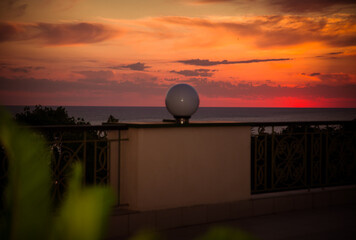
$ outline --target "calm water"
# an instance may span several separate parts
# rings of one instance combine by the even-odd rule
[[[253,122],[293,121],[321,121],[344,120],[351,120],[356,119],[356,108],[236,108],[214,107],[202,107],[192,116],[192,120],[213,121],[230,121]],[[70,116],[83,118],[87,121],[94,125],[106,122],[110,114],[117,118],[121,122],[144,121],[162,121],[162,119],[174,119],[168,112],[165,107],[101,107],[79,106],[66,106],[65,108]],[[23,111],[24,106],[5,106],[11,113],[15,114]]]

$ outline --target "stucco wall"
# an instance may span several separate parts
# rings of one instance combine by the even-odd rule
[[[250,127],[242,126],[211,126],[209,127],[196,127],[148,128],[131,128],[121,133],[130,140],[122,142],[121,159],[121,203],[128,203],[131,210],[151,210],[207,204],[220,203],[250,199]]]

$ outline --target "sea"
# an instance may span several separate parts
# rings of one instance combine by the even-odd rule
[[[191,121],[225,121],[248,122],[277,122],[300,121],[347,121],[356,119],[356,108],[261,108],[239,107],[200,107],[195,114],[191,117]],[[162,122],[163,119],[175,119],[170,114],[165,107],[123,107],[101,106],[64,106],[70,116],[77,118],[83,118],[92,125],[100,125],[107,120],[111,114],[121,122]],[[24,106],[4,106],[14,115],[17,113],[23,112]],[[58,106],[50,106],[55,109]],[[34,106],[29,107],[34,109]]]

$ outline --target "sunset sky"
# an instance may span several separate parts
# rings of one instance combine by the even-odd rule
[[[0,105],[22,105],[133,106],[164,106],[165,95],[170,86],[179,83],[190,83],[199,92],[201,106],[242,107],[356,107],[356,2],[352,0],[302,0],[296,1],[278,0],[67,0],[0,0]]]

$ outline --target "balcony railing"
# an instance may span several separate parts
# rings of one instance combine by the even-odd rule
[[[52,197],[55,202],[61,201],[67,186],[67,180],[71,170],[70,166],[74,162],[81,162],[84,168],[83,185],[109,184],[110,180],[110,155],[112,146],[116,145],[116,149],[120,150],[120,145],[121,141],[126,140],[121,138],[121,131],[127,129],[125,125],[105,126],[90,126],[86,125],[72,126],[60,125],[62,126],[45,126],[31,127],[31,129],[37,132],[45,138],[52,153],[51,167],[52,173]],[[8,164],[6,156],[3,149],[1,147],[0,152],[1,165],[0,166],[0,193],[2,195],[6,181]],[[118,132],[118,137],[107,139],[107,133],[109,130]],[[118,165],[120,165],[120,154],[118,154]]]
[[[155,153],[160,151],[161,146],[157,146],[157,150],[151,151],[135,145],[139,144],[151,144],[153,139],[172,137],[173,141],[175,136],[181,136],[183,129],[170,130],[170,135],[165,135],[166,131],[153,131],[151,127],[160,128],[199,127],[199,131],[184,131],[184,134],[203,134],[199,137],[204,136],[211,128],[217,138],[221,138],[221,130],[216,131],[220,127],[232,128],[239,133],[239,127],[248,134],[241,135],[241,141],[248,145],[250,138],[247,127],[251,126],[251,148],[241,148],[237,154],[235,147],[230,149],[227,158],[233,154],[237,156],[247,156],[243,160],[247,167],[250,159],[251,166],[251,171],[244,181],[249,184],[247,179],[251,179],[251,194],[301,189],[356,184],[356,121],[339,122],[285,122],[263,123],[218,123],[214,124],[204,123],[193,123],[188,125],[150,124],[143,126],[124,124],[97,126],[44,126],[31,128],[44,136],[48,142],[48,147],[53,151],[51,164],[53,184],[53,198],[56,202],[61,200],[65,191],[71,163],[78,161],[82,162],[85,169],[83,183],[87,185],[104,184],[109,184],[113,186],[118,194],[120,194],[120,173],[126,180],[124,187],[129,188],[127,181],[131,181],[141,167],[134,164],[126,164],[126,169],[120,169],[120,157],[127,163],[138,162],[142,164],[150,164],[153,170],[161,171],[159,163],[156,167],[157,162],[167,162],[167,158]],[[181,157],[204,156],[204,154],[196,154],[198,151],[204,153],[209,147],[212,152],[215,146],[208,141],[203,144],[183,145],[186,149]],[[7,160],[3,150],[0,146],[0,194],[2,195],[6,181],[7,173]],[[131,134],[130,141],[126,144],[131,144],[129,148],[124,148],[126,154],[120,155],[122,141],[129,140],[122,137],[122,131],[130,128],[134,129],[140,127],[148,134]],[[210,160],[214,167],[221,162],[221,156]],[[166,148],[176,151],[179,144],[167,144]],[[138,150],[148,150],[137,156],[130,151]],[[167,181],[165,179],[155,180],[156,175],[152,173],[154,183]],[[152,155],[149,159],[155,161],[147,163],[146,158],[146,153]],[[236,169],[232,171],[246,171],[243,169]],[[195,179],[199,172],[194,172]],[[150,146],[156,148],[155,144]],[[161,170],[172,170],[171,168]],[[211,154],[212,159],[215,154]],[[132,156],[137,158],[132,160]]]
[[[356,184],[356,121],[348,122],[335,121],[333,122],[295,122],[259,123],[253,124],[251,147],[251,193],[260,193],[299,189],[307,189],[321,187]]]

